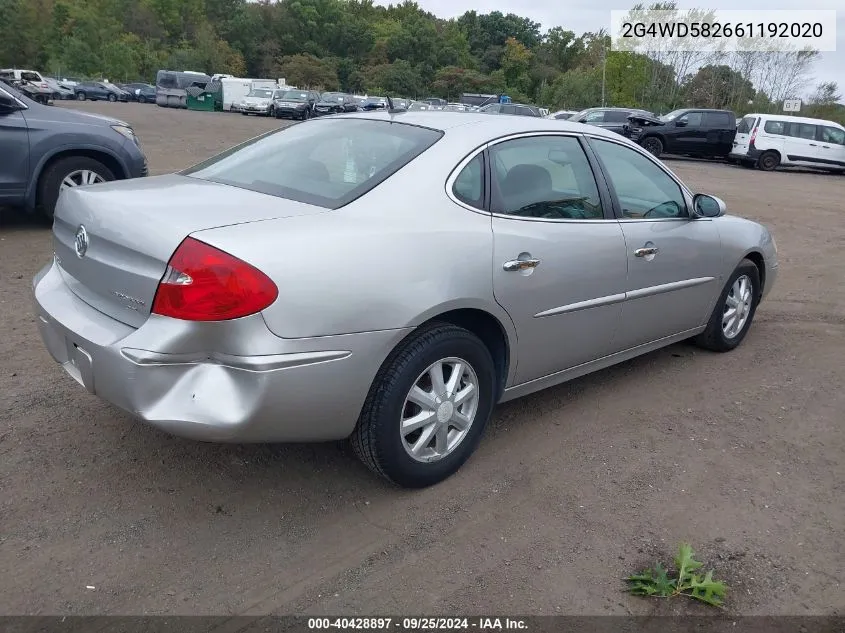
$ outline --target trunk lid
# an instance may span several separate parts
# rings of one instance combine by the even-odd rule
[[[56,260],[70,289],[81,299],[96,309],[130,326],[139,327],[148,318],[157,288],[172,254],[185,237],[197,231],[229,225],[326,212],[324,208],[181,175],[168,175],[69,189],[62,193],[55,213],[53,239]]]

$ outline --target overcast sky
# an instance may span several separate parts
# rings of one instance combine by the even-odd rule
[[[469,10],[485,13],[498,10],[506,14],[512,13],[529,18],[541,24],[544,30],[556,26],[561,26],[578,34],[588,31],[596,31],[601,28],[610,29],[610,10],[628,10],[637,0],[630,0],[626,3],[613,0],[570,0],[566,2],[559,0],[416,0],[422,8],[442,18],[456,17]],[[845,93],[845,4],[840,0],[807,0],[800,3],[802,9],[837,9],[837,52],[823,53],[814,66],[812,86],[821,81],[835,81],[839,84],[840,94]],[[772,0],[745,0],[741,3],[696,2],[688,0],[677,0],[678,8],[765,10],[794,9],[796,3]],[[378,4],[388,5],[392,2],[376,0]],[[651,4],[651,0],[644,0],[645,5]]]

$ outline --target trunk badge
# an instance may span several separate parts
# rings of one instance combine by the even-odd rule
[[[80,225],[77,230],[75,237],[75,252],[79,258],[83,258],[88,250],[89,242],[88,235],[84,225]]]

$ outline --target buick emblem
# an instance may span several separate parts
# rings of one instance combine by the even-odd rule
[[[85,256],[89,245],[88,235],[84,225],[80,225],[75,236],[75,251],[78,257],[81,258]]]

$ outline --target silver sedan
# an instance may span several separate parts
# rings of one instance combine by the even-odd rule
[[[297,442],[351,439],[356,452],[373,471],[404,487],[428,486],[453,474],[476,449],[495,404],[520,397],[688,338],[717,353],[735,349],[748,333],[758,304],[775,284],[778,268],[775,240],[761,224],[727,214],[719,198],[694,193],[657,159],[623,137],[596,127],[541,118],[441,112],[379,113],[320,118],[265,135],[178,174],[67,189],[60,198],[53,223],[55,257],[33,280],[40,332],[52,357],[89,392],[168,432],[204,441]]]

